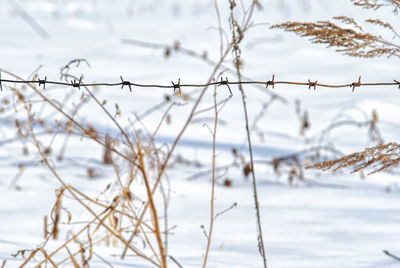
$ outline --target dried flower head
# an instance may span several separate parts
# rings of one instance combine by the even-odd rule
[[[394,10],[393,11],[396,15],[398,12],[399,7],[400,9],[400,1],[398,0],[350,0],[352,1],[354,5],[363,7],[363,8],[367,9],[371,9],[376,10],[384,6],[394,6]]]
[[[367,58],[378,57],[384,55],[390,56],[394,55],[400,57],[400,46],[387,41],[380,36],[377,36],[363,31],[361,27],[353,19],[341,16],[333,18],[342,22],[342,23],[354,25],[354,29],[342,27],[330,21],[304,22],[287,22],[271,26],[271,28],[278,28],[283,29],[286,31],[293,32],[302,37],[311,37],[310,42],[315,43],[326,44],[330,47],[336,47],[336,51],[352,57],[362,57]],[[387,28],[392,27],[388,25]]]
[[[344,27],[330,21],[304,22],[287,22],[271,26],[271,28],[279,28],[289,32],[293,32],[302,37],[310,37],[311,43],[317,43],[326,44],[330,47],[335,47],[337,51],[349,56],[369,58],[385,55],[389,57],[394,55],[400,58],[400,45],[393,42],[390,38],[386,39],[380,35],[375,35],[364,31],[361,25],[352,18],[345,16],[337,16],[332,18],[340,23],[351,27]],[[354,5],[369,9],[377,9],[383,6],[394,6],[394,11],[396,14],[400,6],[400,0],[352,0]],[[400,38],[400,36],[395,30],[391,24],[382,21],[378,19],[367,19],[365,22],[382,27],[390,31],[395,37]]]
[[[353,173],[363,170],[367,168],[372,168],[372,171],[368,173],[368,175],[379,172],[388,170],[399,165],[400,163],[400,144],[394,143],[388,143],[369,148],[367,148],[363,151],[351,154],[335,160],[326,161],[307,167],[307,169],[316,169],[327,170],[332,169],[334,172],[343,168],[352,167],[353,169]]]

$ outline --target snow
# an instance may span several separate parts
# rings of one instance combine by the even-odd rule
[[[364,178],[347,170],[338,173],[305,171],[305,180],[289,185],[286,172],[280,177],[265,163],[276,157],[284,157],[316,145],[323,130],[342,112],[342,119],[366,120],[375,109],[379,117],[378,125],[386,141],[398,141],[398,92],[396,87],[358,87],[354,93],[349,89],[311,89],[278,84],[274,90],[288,100],[287,104],[275,100],[257,126],[265,138],[253,134],[254,150],[264,239],[269,267],[399,267],[399,262],[383,254],[382,249],[400,255],[400,189],[397,172],[373,174]],[[59,80],[59,69],[72,59],[83,58],[90,62],[90,67],[84,63],[70,71],[78,76],[83,73],[86,81],[120,82],[119,76],[138,83],[168,84],[179,79],[184,83],[204,83],[213,68],[199,60],[176,52],[166,60],[162,51],[123,44],[122,39],[131,39],[167,44],[179,40],[183,47],[200,52],[207,51],[210,58],[217,60],[219,56],[219,38],[213,1],[107,1],[91,0],[81,1],[19,0],[20,4],[51,37],[42,39],[18,13],[11,1],[0,1],[0,68],[26,78],[39,66],[39,77],[47,76],[49,80]],[[275,1],[261,1],[265,9],[255,12],[254,21],[261,23],[249,31],[242,45],[245,75],[255,80],[268,80],[276,73],[276,80],[313,81],[332,83],[346,83],[357,80],[360,75],[365,82],[390,82],[398,78],[398,58],[363,59],[351,58],[338,54],[331,48],[310,44],[307,40],[279,30],[270,30],[269,25],[290,20],[310,21],[325,20],[337,15],[348,15],[359,19],[380,16],[398,26],[398,18],[385,9],[374,12],[355,7],[349,1],[309,0]],[[24,259],[11,256],[21,249],[34,249],[43,243],[43,216],[49,215],[56,199],[55,190],[62,186],[39,160],[32,145],[28,144],[31,155],[23,155],[21,142],[11,142],[0,145],[0,260],[6,260],[5,267],[19,267]],[[206,241],[201,225],[208,231],[210,208],[211,174],[197,174],[211,168],[213,110],[202,114],[186,131],[176,150],[176,154],[201,163],[202,167],[177,163],[168,170],[170,196],[167,225],[172,229],[168,239],[168,253],[184,267],[198,267],[202,265]],[[218,172],[222,177],[217,183],[215,205],[217,213],[237,204],[216,219],[207,267],[262,267],[262,260],[258,253],[255,213],[251,181],[243,176],[242,169],[234,166]],[[101,162],[101,151],[97,145],[77,137],[72,137],[67,148],[68,161],[60,162],[53,160],[61,177],[87,195],[111,200],[118,191],[117,180],[112,168],[104,167]],[[234,95],[221,111],[217,135],[217,166],[230,165],[234,160],[231,150],[235,148],[248,159],[240,93],[233,87]],[[123,114],[118,119],[124,127],[129,125],[127,120],[161,102],[168,91],[161,89],[135,88],[133,93],[117,88],[102,88],[98,95],[99,100],[107,100],[107,108],[113,113],[117,102]],[[351,153],[376,144],[368,138],[368,127],[346,126],[332,130],[324,142],[335,146],[344,153]],[[157,134],[156,143],[170,146],[187,118],[193,103],[174,96],[181,105],[171,108],[171,124],[163,124]],[[67,193],[62,206],[72,211],[74,226],[68,225],[64,211],[59,240],[50,240],[46,246],[50,253],[64,242],[69,230],[76,230],[92,218]],[[121,261],[122,244],[116,247],[100,244],[94,251],[115,267],[152,267],[149,262],[130,256]],[[77,116],[100,131],[117,137],[120,133],[95,104],[87,104]],[[253,87],[248,87],[246,92],[251,122],[259,112],[269,96]],[[21,106],[18,113],[3,114],[0,123],[0,141],[15,137],[14,116],[23,119],[25,115]],[[299,124],[295,111],[296,99],[310,116],[311,128],[303,138],[299,133]],[[164,108],[146,117],[143,122],[150,132],[155,130],[164,112]],[[229,36],[227,1],[219,1],[223,26]],[[66,91],[48,85],[48,94],[61,101]],[[200,110],[212,106],[212,89],[200,106]],[[63,139],[60,135],[53,142],[54,153],[61,151]],[[92,179],[87,178],[86,166],[94,167],[99,176]],[[219,101],[229,96],[228,89],[218,87]],[[93,257],[92,267],[108,266],[99,257]],[[40,135],[39,140],[48,145],[53,135]],[[45,107],[40,115],[51,118],[52,111]],[[232,180],[231,188],[221,185],[224,178]],[[22,175],[18,176],[19,163],[25,164]],[[110,184],[113,191],[100,194]],[[68,256],[64,251],[56,260],[61,260]],[[127,176],[128,168],[123,166],[123,179]],[[226,74],[231,82],[236,80],[234,76]],[[69,107],[78,100],[79,96],[70,101]],[[177,267],[173,261],[169,260],[170,267]],[[231,57],[224,63],[230,67]]]

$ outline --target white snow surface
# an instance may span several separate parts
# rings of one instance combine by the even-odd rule
[[[180,78],[183,83],[204,83],[213,68],[200,60],[178,53],[165,60],[163,51],[124,44],[122,38],[166,44],[179,40],[183,47],[201,52],[206,50],[210,58],[218,61],[220,44],[213,1],[177,1],[173,0],[145,1],[122,1],[0,0],[0,68],[26,78],[39,66],[39,77],[58,81],[60,68],[74,58],[85,58],[91,66],[83,64],[72,72],[83,75],[86,82],[120,82],[120,75],[131,82],[169,85]],[[383,250],[400,255],[400,190],[397,172],[373,174],[362,179],[348,170],[335,174],[305,170],[305,179],[289,185],[286,174],[278,178],[270,165],[256,164],[256,171],[263,232],[268,267],[399,267],[400,263],[384,254]],[[346,83],[357,80],[360,75],[365,82],[390,82],[399,78],[398,58],[359,59],[347,57],[321,45],[315,45],[290,33],[268,29],[271,24],[287,21],[307,21],[326,20],[340,14],[359,19],[380,17],[400,28],[399,19],[388,7],[375,12],[355,7],[348,0],[279,0],[260,1],[264,8],[255,12],[253,20],[256,24],[247,34],[241,45],[245,76],[257,80],[267,81],[275,74],[277,80],[312,81],[331,83]],[[386,141],[397,141],[399,137],[399,93],[396,87],[365,87],[355,89],[324,89],[310,90],[306,87],[279,85],[273,89],[287,100],[286,104],[275,100],[257,126],[265,135],[263,140],[253,132],[254,154],[256,161],[270,161],[274,158],[292,154],[315,145],[319,134],[342,112],[342,117],[362,121],[376,109],[379,116],[379,127]],[[43,215],[49,215],[55,201],[55,190],[61,186],[51,173],[35,157],[21,155],[21,144],[11,142],[0,145],[0,261],[5,261],[5,267],[19,267],[24,259],[11,256],[21,249],[34,249],[43,242]],[[202,265],[206,243],[201,224],[208,230],[210,209],[211,175],[191,176],[211,167],[213,110],[199,116],[184,134],[175,153],[202,163],[203,167],[179,165],[168,170],[170,196],[168,222],[171,233],[168,239],[168,253],[184,267],[198,267]],[[219,175],[232,180],[232,187],[224,187],[220,181],[216,186],[215,211],[220,212],[237,203],[237,207],[230,209],[216,219],[207,267],[263,267],[257,247],[256,221],[251,181],[244,178],[241,169],[231,168]],[[65,163],[54,162],[62,178],[90,196],[98,196],[108,184],[116,181],[112,168],[102,167],[99,147],[76,138],[69,143],[67,151],[76,159]],[[217,165],[222,166],[232,162],[231,149],[236,147],[248,159],[241,99],[238,89],[233,87],[234,95],[221,111],[217,137]],[[163,89],[133,88],[134,92],[104,87],[98,94],[100,100],[107,100],[107,109],[114,111],[114,103],[118,103],[122,113],[120,124],[129,125],[127,120],[159,103],[168,92]],[[368,127],[345,126],[334,130],[326,137],[325,143],[334,145],[345,154],[375,145],[368,137]],[[184,104],[171,109],[171,124],[163,124],[158,133],[156,142],[170,145],[185,122],[194,102],[175,99]],[[115,267],[152,267],[150,263],[137,257],[119,258],[123,247],[100,245],[94,251]],[[88,104],[78,115],[98,129],[118,136],[118,131],[95,104]],[[251,122],[269,96],[253,87],[245,87]],[[300,100],[302,108],[308,111],[311,127],[304,139],[300,134],[295,109],[295,100]],[[16,2],[48,33],[49,38],[43,38],[16,11]],[[15,130],[5,119],[0,124],[0,142],[16,136]],[[143,123],[151,132],[156,128],[163,114],[162,110],[147,116]],[[221,11],[221,19],[226,35],[230,38],[227,7],[229,1],[218,1]],[[70,225],[61,225],[61,238],[46,245],[50,252],[64,242]],[[87,179],[83,162],[98,169],[100,177]],[[198,109],[210,107],[213,103],[211,88]],[[90,267],[109,267],[99,258],[93,257]],[[222,100],[230,95],[224,87],[218,87],[218,98]],[[67,199],[64,206],[79,211],[79,205]],[[18,179],[18,163],[25,163],[26,169]],[[54,98],[61,100],[61,88],[54,87]],[[380,34],[381,28],[369,26],[368,30]],[[51,136],[42,136],[43,143],[49,143]],[[88,220],[75,214],[75,222]],[[237,80],[235,76],[224,74],[231,81]],[[61,139],[55,141],[55,147],[61,147]],[[231,56],[224,64],[231,66]],[[173,261],[169,260],[170,267],[177,267]],[[74,267],[70,262],[64,267]]]

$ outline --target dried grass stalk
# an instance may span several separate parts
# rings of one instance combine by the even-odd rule
[[[324,21],[310,22],[287,22],[271,26],[271,28],[279,28],[289,32],[293,32],[302,37],[310,37],[311,43],[317,43],[326,44],[330,47],[335,47],[337,51],[349,56],[356,57],[371,58],[385,55],[389,57],[394,55],[400,58],[400,45],[392,42],[391,38],[386,39],[380,35],[377,35],[366,32],[354,19],[346,16],[337,16],[332,19],[351,27],[343,27],[328,20]],[[397,13],[400,6],[400,0],[351,0],[354,5],[369,9],[377,10],[383,6],[394,6],[394,13]],[[399,39],[400,35],[394,30],[393,26],[378,19],[367,19],[365,22],[379,26],[391,31],[393,35]]]
[[[397,13],[399,8],[400,8],[400,1],[398,0],[350,0],[352,1],[354,5],[363,7],[363,8],[367,9],[371,9],[376,10],[384,6],[394,6],[394,13]]]
[[[368,175],[373,174],[379,172],[388,170],[399,165],[400,161],[400,144],[391,142],[393,143],[389,143],[375,146],[376,147],[367,148],[363,151],[351,154],[335,160],[326,161],[307,167],[307,169],[316,169],[327,170],[331,169],[335,172],[343,168],[353,167],[353,173],[363,170],[367,168],[372,168],[372,171],[368,173]]]
[[[354,29],[342,27],[330,21],[304,22],[287,22],[271,26],[271,28],[278,28],[283,29],[286,31],[293,32],[302,37],[311,37],[310,42],[315,43],[326,44],[330,47],[335,47],[337,52],[340,52],[348,56],[368,58],[379,57],[383,55],[390,56],[396,56],[400,57],[400,46],[386,40],[382,37],[365,32],[354,19],[347,17],[342,16],[333,18],[345,24],[352,25]],[[378,24],[387,28],[394,32],[393,27],[389,24],[381,22],[377,20],[369,20],[370,23]]]

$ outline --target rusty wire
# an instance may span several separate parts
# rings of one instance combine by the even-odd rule
[[[45,79],[29,80],[3,79],[1,76],[1,69],[0,71],[0,87],[3,91],[3,83],[28,84],[37,84],[45,89],[47,85],[56,85],[81,89],[79,87],[95,87],[104,86],[109,87],[120,86],[122,90],[126,85],[132,93],[132,87],[160,88],[169,89],[173,89],[181,94],[181,89],[185,87],[188,88],[198,88],[215,85],[219,86],[226,85],[231,92],[229,85],[264,85],[267,89],[269,85],[274,89],[276,85],[281,84],[301,86],[305,86],[309,89],[317,90],[317,87],[334,88],[350,88],[354,93],[355,87],[374,86],[397,86],[400,90],[400,83],[397,79],[392,82],[361,82],[361,75],[358,79],[358,81],[349,83],[339,84],[331,84],[319,83],[317,79],[313,83],[309,78],[307,82],[285,81],[275,80],[275,75],[273,75],[271,80],[265,81],[227,81],[229,79],[207,83],[181,83],[181,79],[179,78],[177,83],[173,82],[170,84],[145,84],[137,83],[125,80],[120,76],[121,82],[109,82],[87,83],[82,83],[82,77],[78,80],[72,80],[69,82],[47,80],[47,75]]]

